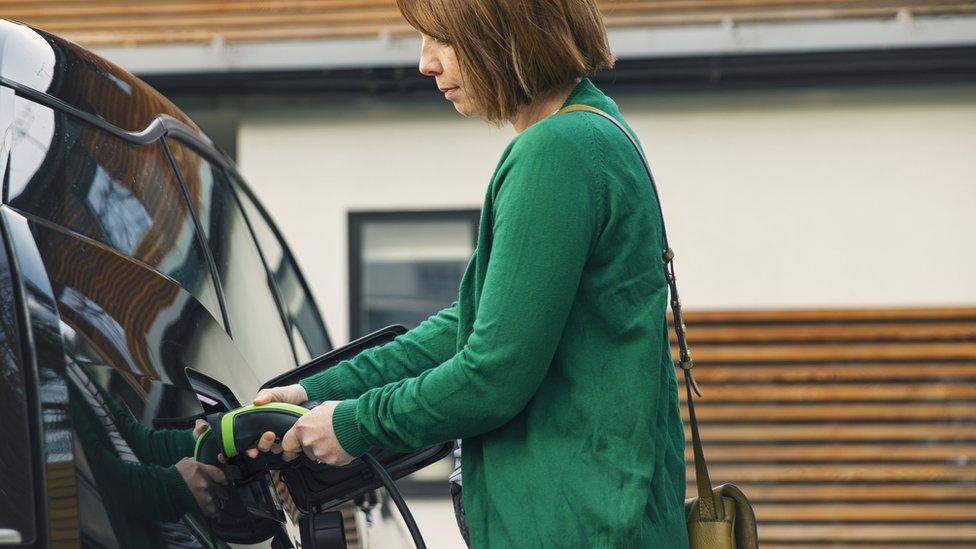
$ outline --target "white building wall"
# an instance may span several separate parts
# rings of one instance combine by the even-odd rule
[[[976,304],[976,116],[976,85],[635,94],[614,96],[644,145],[661,192],[683,303],[687,309]],[[463,119],[449,103],[361,100],[342,103],[294,104],[246,111],[239,130],[238,155],[242,171],[277,221],[303,267],[336,342],[348,340],[346,215],[348,211],[480,208],[492,170],[514,131],[494,129],[478,119]]]

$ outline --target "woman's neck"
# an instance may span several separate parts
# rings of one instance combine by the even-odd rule
[[[535,123],[551,115],[560,108],[581,79],[576,79],[565,86],[554,92],[543,97],[539,97],[535,100],[523,106],[510,121],[516,132],[520,133]]]

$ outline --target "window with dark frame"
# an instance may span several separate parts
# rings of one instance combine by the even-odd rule
[[[374,212],[349,213],[350,303],[350,340],[392,324],[400,324],[412,329],[429,316],[450,305],[457,297],[461,277],[474,249],[480,212],[476,210],[454,210],[448,211]]]
[[[401,324],[410,330],[429,316],[448,306],[457,299],[461,278],[476,245],[480,209],[466,210],[428,211],[350,212],[348,218],[349,238],[350,340],[392,324]],[[447,480],[453,469],[453,456],[444,459],[398,481],[404,494],[411,496],[448,496],[449,490]]]

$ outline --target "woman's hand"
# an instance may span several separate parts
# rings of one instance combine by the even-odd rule
[[[248,449],[245,453],[251,458],[256,458],[260,452],[284,453],[283,457],[287,462],[294,459],[303,451],[310,459],[337,466],[351,462],[354,458],[343,449],[336,438],[332,425],[333,410],[341,401],[328,401],[314,408],[298,420],[292,428],[284,435],[279,443],[275,442],[275,433],[265,432],[259,440],[255,448]],[[263,389],[258,392],[253,401],[255,405],[266,404],[270,402],[284,402],[299,405],[308,401],[307,391],[299,384]]]
[[[298,384],[262,389],[259,391],[253,400],[253,404],[257,405],[266,404],[272,402],[280,402],[300,405],[309,400],[305,388]]]
[[[223,471],[215,466],[208,465],[187,457],[178,462],[175,466],[204,514],[208,516],[213,516],[229,496],[226,487],[228,481]]]
[[[331,465],[338,466],[350,463],[354,458],[343,449],[336,438],[332,425],[333,411],[341,401],[327,401],[311,410],[299,419],[283,437],[280,443],[276,443],[274,433],[266,432],[259,440],[255,448],[247,449],[246,454],[252,458],[257,457],[259,452],[283,453],[283,460],[288,461],[295,459],[300,453],[304,453],[312,460]]]
[[[339,466],[350,463],[354,458],[344,450],[338,441],[334,432],[332,422],[334,410],[342,401],[326,401],[301,417],[283,437],[281,443],[284,461],[290,461],[296,458],[300,452],[304,452],[309,459],[330,465]]]
[[[253,399],[253,405],[261,405],[273,402],[281,402],[300,405],[308,401],[308,396],[306,390],[299,383],[285,386],[261,389]],[[263,434],[256,447],[246,450],[246,455],[252,459],[257,457],[259,452],[272,452],[279,455],[282,451],[281,445],[275,442],[275,434],[269,431]],[[222,463],[226,461],[222,453],[217,457]]]

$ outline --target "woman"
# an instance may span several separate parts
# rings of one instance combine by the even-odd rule
[[[461,115],[480,117],[493,124],[511,123],[518,133],[505,150],[487,188],[475,251],[465,271],[456,302],[389,344],[371,350],[295,385],[259,392],[254,402],[324,400],[275,445],[269,432],[259,443],[258,450],[284,452],[289,459],[301,452],[326,463],[345,464],[371,447],[410,450],[460,438],[464,510],[460,508],[460,473],[454,490],[462,533],[473,547],[688,547],[683,508],[685,489],[684,437],[665,314],[668,291],[661,259],[662,235],[655,199],[641,160],[626,136],[612,122],[587,112],[554,113],[562,106],[578,103],[594,106],[623,121],[616,104],[586,76],[613,65],[601,16],[593,0],[397,0],[404,17],[423,35],[419,71],[432,78]]]

